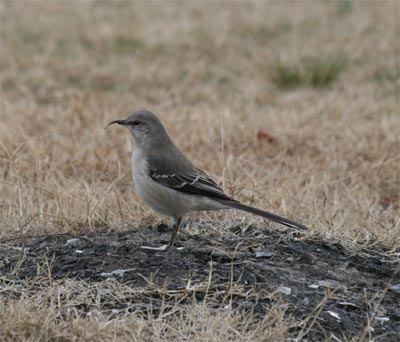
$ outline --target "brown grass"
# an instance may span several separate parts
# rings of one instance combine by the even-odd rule
[[[292,218],[311,227],[310,235],[339,240],[348,246],[382,244],[390,248],[400,248],[399,105],[399,48],[398,3],[384,2],[277,3],[248,2],[230,3],[58,2],[1,2],[0,220],[0,240],[11,236],[107,229],[123,230],[158,222],[162,219],[142,204],[132,190],[130,171],[130,142],[128,133],[119,128],[102,129],[111,120],[125,117],[130,111],[146,108],[158,114],[177,143],[198,166],[205,169],[239,200]],[[0,332],[7,340],[72,339],[76,334],[83,340],[160,340],[169,339],[218,340],[283,340],[289,323],[283,319],[278,308],[255,327],[233,310],[219,311],[193,303],[175,308],[182,313],[172,320],[164,315],[150,320],[137,314],[113,317],[102,312],[86,317],[78,316],[73,309],[80,301],[89,306],[86,295],[56,302],[59,291],[88,293],[93,289],[87,284],[66,280],[60,283],[21,289],[25,294],[0,301]],[[277,67],[287,71],[302,64],[304,60],[322,62],[331,60],[332,56],[341,56],[347,63],[326,87],[314,87],[304,81],[289,90],[276,84]],[[227,235],[231,222],[244,219],[242,212],[219,212],[191,216],[194,233],[212,231]],[[256,217],[246,216],[246,221],[261,222]]]
[[[268,314],[256,323],[252,322],[252,314],[245,314],[233,309],[227,299],[221,308],[214,309],[222,303],[215,298],[222,293],[228,297],[237,294],[244,295],[238,287],[228,294],[223,291],[218,293],[206,288],[189,288],[174,294],[161,288],[140,290],[113,280],[92,284],[74,280],[50,281],[44,278],[38,278],[30,281],[29,286],[23,287],[15,283],[9,283],[2,289],[4,300],[0,304],[0,316],[1,336],[6,340],[44,340],[48,339],[102,341],[161,341],[170,340],[217,341],[221,340],[225,341],[241,339],[245,341],[283,341],[285,333],[293,324],[292,320],[282,318],[286,306],[282,304],[272,307]],[[194,294],[209,290],[210,294],[206,298],[208,302],[198,303]],[[137,299],[149,298],[149,304],[145,305]],[[279,295],[271,295],[271,299],[279,300]],[[124,304],[129,304],[121,309],[114,309]],[[155,296],[165,299],[157,301]],[[175,305],[167,304],[175,300]]]

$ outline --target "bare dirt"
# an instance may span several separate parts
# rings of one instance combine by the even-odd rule
[[[340,338],[357,340],[367,336],[378,341],[398,341],[400,337],[400,289],[399,260],[388,256],[388,252],[378,248],[351,252],[339,244],[307,239],[274,231],[267,231],[258,227],[250,227],[244,231],[239,227],[233,227],[231,235],[225,239],[215,236],[191,236],[180,232],[176,248],[166,252],[143,251],[139,246],[163,244],[168,241],[170,233],[166,227],[162,225],[139,230],[98,234],[44,236],[27,238],[24,244],[19,240],[4,241],[0,248],[0,283],[6,279],[24,281],[37,277],[37,265],[49,259],[52,279],[72,278],[85,280],[92,285],[111,277],[134,288],[142,289],[160,286],[175,294],[200,284],[206,284],[207,291],[196,291],[194,300],[205,301],[210,293],[227,293],[216,298],[222,309],[227,301],[237,309],[250,311],[256,321],[263,318],[277,301],[271,294],[281,293],[279,302],[285,309],[285,314],[304,324],[293,327],[293,336],[298,336],[299,330],[303,329],[304,337],[311,342],[329,338],[333,334]],[[130,303],[117,303],[112,309],[122,311],[136,310],[141,306],[145,307],[151,302],[152,314],[156,314],[161,302],[176,301],[176,296],[163,296],[156,291],[149,295],[142,292],[131,298]]]

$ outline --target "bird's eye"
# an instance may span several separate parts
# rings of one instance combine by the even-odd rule
[[[131,122],[132,127],[133,126],[137,126],[141,124],[141,122],[137,120],[135,120]]]

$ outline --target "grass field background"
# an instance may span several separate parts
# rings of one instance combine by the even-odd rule
[[[400,142],[399,82],[399,3],[395,1],[343,1],[333,2],[149,2],[5,2],[0,4],[1,26],[0,64],[1,69],[0,156],[0,241],[19,236],[93,231],[138,229],[164,220],[143,204],[134,193],[131,180],[130,159],[131,144],[128,132],[119,127],[104,128],[109,121],[126,117],[129,112],[144,108],[157,113],[175,142],[197,166],[203,168],[231,195],[241,201],[273,212],[310,226],[310,236],[340,241],[350,248],[379,244],[391,249],[400,248],[399,189]],[[291,323],[282,318],[279,308],[249,330],[250,321],[234,312],[227,314],[196,304],[182,309],[186,313],[181,320],[169,321],[168,317],[150,320],[134,315],[111,318],[102,314],[85,318],[73,315],[72,302],[52,302],[56,287],[49,285],[20,300],[0,303],[0,329],[5,337],[68,339],[77,334],[83,339],[116,339],[159,340],[181,336],[191,336],[192,340],[270,340],[282,340]],[[230,234],[229,227],[236,224],[262,224],[258,218],[237,212],[191,214],[185,234]],[[71,291],[82,291],[82,302],[91,290],[90,285],[71,280],[62,285]],[[64,312],[59,321],[53,319],[60,310]],[[122,292],[130,289],[114,284]]]

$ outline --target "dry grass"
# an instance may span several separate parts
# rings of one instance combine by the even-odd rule
[[[15,283],[9,283],[2,288],[4,300],[0,304],[0,316],[1,336],[6,340],[51,340],[126,341],[163,341],[167,340],[214,341],[227,341],[240,339],[244,341],[284,341],[285,332],[294,325],[291,319],[284,319],[283,314],[287,306],[281,303],[274,306],[264,318],[254,324],[251,314],[232,309],[228,298],[237,294],[244,296],[240,289],[228,291],[213,292],[210,288],[188,288],[176,294],[161,288],[152,288],[144,290],[136,289],[113,280],[92,284],[74,280],[52,281],[45,278],[38,278],[31,281],[28,287]],[[195,295],[204,291],[210,291],[203,304],[196,301]],[[216,299],[219,294],[228,297],[221,307],[221,300]],[[279,301],[278,295],[271,295],[271,299]],[[144,297],[148,299],[147,305],[142,304]],[[114,309],[118,306],[122,309]]]
[[[237,199],[297,220],[312,227],[310,233],[329,239],[338,239],[349,246],[380,243],[390,248],[400,248],[399,111],[399,47],[398,4],[394,2],[267,3],[257,2],[227,3],[170,3],[46,2],[1,2],[0,223],[0,240],[11,236],[107,229],[121,230],[157,222],[161,220],[138,200],[131,187],[128,133],[118,128],[102,129],[110,120],[124,117],[132,110],[146,108],[158,113],[176,142],[197,165],[207,170]],[[172,325],[170,318],[162,316],[149,320],[137,314],[112,317],[104,314],[82,317],[75,313],[76,301],[88,302],[86,298],[57,302],[57,292],[85,286],[84,294],[91,291],[90,285],[66,281],[61,283],[41,286],[37,290],[0,302],[0,333],[8,339],[72,339],[76,335],[83,340],[160,340],[182,336],[195,340],[256,340],[283,340],[288,326],[277,310],[251,330],[240,313],[229,310],[222,312],[194,304],[178,308]],[[311,76],[329,61],[332,56],[341,56],[347,65],[329,79],[328,87],[314,87],[308,76],[292,90],[276,85],[277,72],[300,66],[304,60],[319,61]],[[221,234],[229,234],[226,228],[235,221],[244,219],[242,213],[220,212],[192,216],[194,232],[212,230]],[[259,220],[246,215],[246,222]]]

